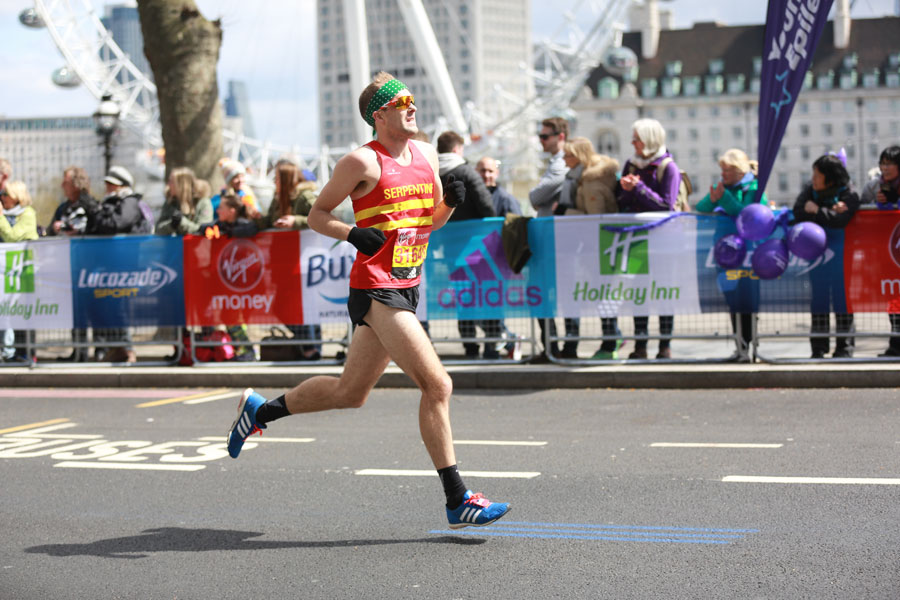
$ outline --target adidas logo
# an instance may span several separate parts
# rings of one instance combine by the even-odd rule
[[[524,282],[524,275],[513,273],[506,260],[499,232],[495,231],[480,240],[479,247],[462,258],[462,264],[450,272],[449,281],[456,283],[453,287],[443,288],[438,293],[437,301],[442,308],[471,307],[530,306],[540,305],[542,301],[541,289],[536,286],[524,286],[516,282]]]

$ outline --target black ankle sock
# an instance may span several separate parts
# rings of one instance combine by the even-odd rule
[[[286,407],[285,400],[285,396],[282,395],[274,399],[268,401],[259,408],[256,414],[257,423],[264,424],[290,415]]]
[[[436,470],[441,480],[446,498],[446,507],[452,510],[457,508],[462,504],[465,493],[467,489],[460,476],[458,471],[457,464],[452,466]]]

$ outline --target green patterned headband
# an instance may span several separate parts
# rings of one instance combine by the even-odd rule
[[[367,123],[374,128],[375,124],[374,113],[381,108],[395,96],[399,92],[407,87],[397,79],[392,79],[381,86],[371,99],[366,108],[364,118]]]

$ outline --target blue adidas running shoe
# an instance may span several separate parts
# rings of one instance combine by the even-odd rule
[[[488,525],[507,514],[510,509],[509,503],[493,503],[488,500],[480,493],[473,494],[469,489],[465,493],[463,503],[455,509],[447,509],[447,515],[450,529],[457,529],[472,526],[479,527]]]
[[[265,398],[258,394],[251,388],[247,388],[243,393],[238,406],[238,415],[230,428],[227,438],[228,454],[233,458],[237,458],[246,439],[251,435],[257,432],[261,434],[261,430],[266,428],[266,425],[257,423],[256,414],[259,408],[266,402]]]

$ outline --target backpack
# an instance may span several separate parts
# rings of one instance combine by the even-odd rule
[[[675,211],[680,212],[691,212],[691,207],[688,199],[693,190],[692,182],[687,174],[683,170],[679,170],[681,177],[675,207]],[[672,162],[672,157],[665,157],[659,164],[657,168],[657,181],[662,181],[662,176],[668,164]]]
[[[154,231],[154,217],[153,212],[149,205],[144,200],[138,200],[139,207],[143,217],[142,221],[133,228],[132,233],[147,234],[152,234]]]

